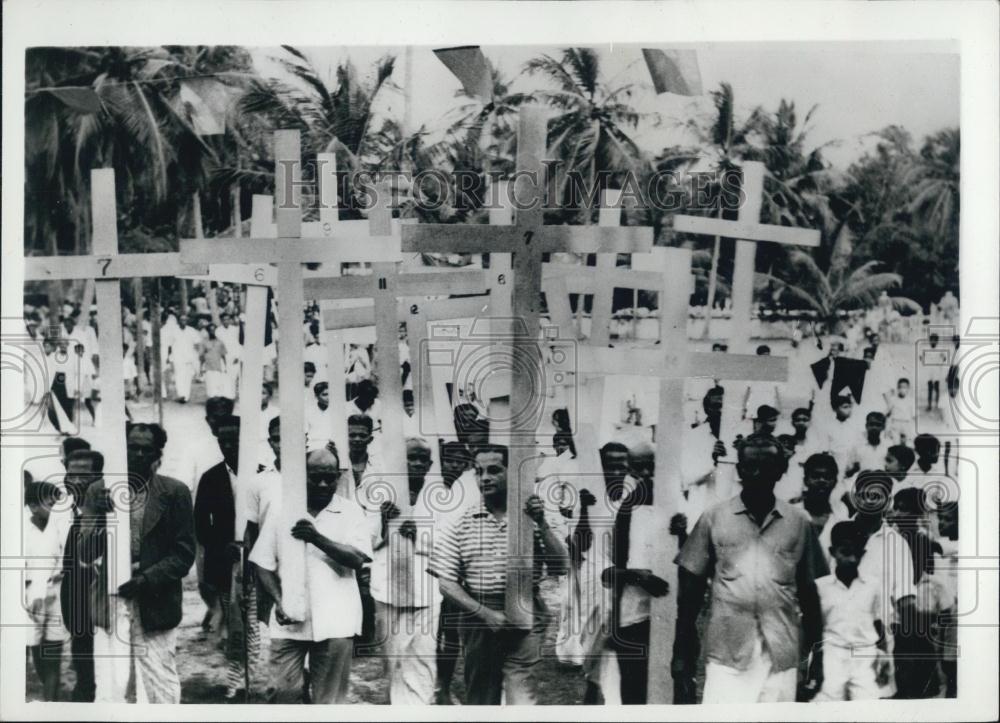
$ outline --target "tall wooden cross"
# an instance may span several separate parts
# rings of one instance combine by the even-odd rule
[[[281,374],[281,388],[290,392],[281,398],[282,412],[281,458],[282,462],[282,523],[290,528],[306,511],[304,414],[303,337],[302,330],[304,301],[302,265],[306,263],[329,264],[331,274],[338,274],[342,262],[394,262],[400,259],[398,238],[394,237],[391,219],[384,218],[388,207],[373,208],[368,221],[348,221],[332,224],[332,233],[322,236],[302,237],[300,133],[288,130],[275,132],[276,196],[278,200],[274,235],[247,238],[185,239],[181,241],[181,257],[186,260],[209,264],[223,258],[226,263],[258,265],[277,263],[279,340],[279,367]],[[302,620],[306,614],[305,579],[305,545],[295,541],[295,546],[283,550],[283,607],[290,618]],[[325,192],[323,206],[330,204]]]
[[[526,499],[533,491],[538,460],[535,445],[538,418],[522,412],[536,408],[543,372],[538,341],[542,254],[563,251],[582,253],[646,251],[652,244],[652,228],[543,226],[544,154],[546,145],[546,124],[543,109],[533,106],[523,106],[520,111],[514,188],[515,222],[512,226],[488,226],[457,224],[433,224],[405,226],[402,231],[403,251],[477,253],[491,253],[491,267],[494,253],[511,253],[513,278],[511,320],[512,334],[502,341],[512,346],[514,367],[534,372],[513,375],[510,410],[508,482],[508,544],[506,614],[512,625],[529,628],[533,620],[533,524],[523,510]]]
[[[759,219],[763,201],[765,168],[762,162],[750,161],[743,164],[742,201],[737,221],[706,217],[683,215],[674,215],[674,230],[680,232],[737,238],[732,295],[732,308],[730,340],[730,348],[737,352],[749,352],[756,248],[756,242],[767,242],[816,247],[820,242],[819,230],[805,229],[760,223]],[[707,309],[708,323],[711,319],[711,309]]]
[[[153,253],[119,254],[114,169],[93,169],[91,173],[91,203],[93,223],[93,254],[88,256],[28,257],[25,264],[25,280],[95,279],[99,334],[102,410],[100,426],[100,447],[105,459],[104,476],[113,500],[119,501],[108,525],[108,545],[105,555],[108,589],[112,619],[110,632],[97,631],[98,635],[108,635],[114,653],[113,660],[101,667],[101,672],[113,678],[100,688],[110,692],[111,700],[124,701],[131,655],[129,631],[130,617],[128,604],[117,596],[117,588],[131,577],[130,518],[125,425],[126,421],[123,358],[122,306],[120,284],[122,279],[206,273],[207,265],[183,262],[177,253]]]
[[[428,323],[444,321],[456,321],[487,315],[490,309],[490,296],[478,295],[459,298],[426,300],[401,298],[397,304],[397,318],[406,323],[407,341],[410,351],[416,412],[420,425],[421,436],[436,438],[445,437],[452,438],[454,433],[451,423],[442,424],[438,414],[439,405],[433,383],[433,362],[429,361]],[[342,367],[344,337],[339,332],[350,329],[355,330],[370,329],[372,342],[378,344],[375,333],[376,312],[373,305],[346,309],[330,309],[323,312],[323,328],[327,333],[327,340],[336,346],[331,353],[331,364],[340,359]],[[439,277],[437,272],[400,275],[400,290],[412,282],[403,280],[410,276]],[[479,277],[478,291],[486,290],[484,275],[481,270],[469,272]],[[433,460],[441,466],[436,445],[432,445]],[[444,277],[456,276],[456,272],[444,272]],[[476,287],[470,275],[468,289]],[[339,383],[343,384],[342,378],[338,378]]]
[[[737,380],[784,381],[787,377],[787,358],[687,351],[688,302],[691,291],[691,250],[675,248],[655,248],[663,272],[659,296],[660,342],[655,348],[633,349],[587,346],[579,348],[577,366],[580,375],[621,375],[653,377],[660,379],[657,422],[655,434],[655,464],[653,516],[663,524],[655,530],[654,549],[661,551],[652,572],[670,583],[671,595],[653,599],[651,615],[649,686],[649,703],[671,703],[673,695],[670,668],[676,611],[677,574],[673,560],[677,552],[676,538],[669,534],[669,520],[681,507],[681,460],[684,453],[685,423],[684,414],[684,379],[694,377]],[[564,298],[565,279],[560,277],[552,281],[556,298]]]

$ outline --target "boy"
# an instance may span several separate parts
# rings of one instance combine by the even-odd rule
[[[915,405],[913,400],[909,398],[910,383],[908,378],[900,378],[897,382],[896,393],[887,396],[886,415],[889,422],[889,436],[897,444],[906,444],[914,437],[915,419]]]
[[[829,551],[835,563],[835,573],[819,578],[816,582],[823,618],[823,636],[821,645],[813,653],[812,666],[819,665],[823,672],[823,682],[816,701],[867,700],[879,698],[879,678],[888,678],[888,661],[882,616],[880,588],[859,576],[858,565],[865,548],[864,538],[851,521],[836,523],[831,530]]]

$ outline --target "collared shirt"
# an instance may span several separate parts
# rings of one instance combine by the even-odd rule
[[[336,638],[349,638],[362,632],[362,603],[354,570],[336,563],[314,544],[305,544],[306,560],[304,583],[306,590],[306,618],[303,622],[289,625],[278,625],[273,611],[270,624],[271,638],[318,641]],[[351,546],[370,557],[372,553],[370,539],[366,532],[363,514],[356,504],[335,494],[329,505],[311,519],[317,531],[334,542]],[[249,559],[262,568],[273,571],[281,578],[281,555],[284,550],[293,549],[302,544],[294,539],[281,514],[280,505],[272,507],[272,511],[262,528],[260,536]]]
[[[882,620],[883,610],[880,585],[860,576],[854,579],[848,588],[834,572],[816,580],[823,618],[823,644],[858,650],[867,648],[872,654],[879,637],[874,624],[876,620]]]
[[[259,473],[253,477],[251,483],[246,490],[239,494],[236,514],[237,536],[241,538],[248,521],[261,527],[268,518],[270,510],[275,500],[280,499],[282,482],[280,474],[277,470],[271,469]]]
[[[428,572],[440,579],[458,583],[475,599],[497,599],[505,594],[507,570],[508,516],[498,519],[482,502],[477,506],[468,508],[455,523],[435,536],[433,550]],[[534,540],[533,571],[532,577],[533,585],[537,587],[542,578],[544,558],[540,531],[535,527],[533,532]]]
[[[796,667],[799,656],[799,608],[797,596],[798,584],[811,582],[829,571],[808,518],[779,499],[760,527],[752,518],[739,495],[708,509],[702,515],[676,559],[677,563],[693,574],[712,578],[711,614],[706,636],[706,653],[711,661],[744,671],[750,665],[758,629],[766,644],[776,672]]]
[[[909,544],[895,528],[884,522],[879,529],[868,538],[863,555],[858,566],[859,575],[878,583],[882,592],[883,615],[882,620],[891,624],[896,622],[895,602],[909,595],[915,595],[913,559]]]

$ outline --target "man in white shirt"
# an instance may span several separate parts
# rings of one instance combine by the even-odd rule
[[[854,463],[854,451],[856,446],[863,437],[863,429],[856,418],[852,416],[854,408],[854,402],[849,393],[836,397],[834,410],[835,416],[822,430],[821,439],[817,441],[817,451],[826,451],[833,455],[837,462],[843,479],[852,475],[858,470],[850,471]]]
[[[170,351],[174,372],[174,379],[177,401],[184,403],[190,398],[192,382],[199,370],[202,336],[199,331],[188,325],[186,315],[181,315],[178,319],[178,327],[172,336]]]
[[[432,703],[435,691],[436,631],[441,596],[437,586],[427,572],[435,527],[437,498],[443,490],[442,482],[427,480],[427,473],[431,466],[431,450],[422,438],[407,439],[407,461],[410,514],[400,525],[398,541],[392,542],[402,547],[393,554],[410,557],[410,565],[398,566],[395,559],[389,559],[390,529],[388,521],[399,517],[399,507],[391,503],[385,511],[385,523],[381,527],[372,566],[371,591],[376,610],[376,642],[382,646],[389,683],[389,695],[391,704],[427,705]],[[409,579],[400,579],[404,569],[411,573]],[[381,556],[383,565],[375,564]]]
[[[330,392],[328,382],[316,382],[313,388],[311,398],[305,408],[304,425],[307,451],[323,447],[333,441],[339,451],[345,449],[346,440],[337,438],[335,426],[334,411],[330,406]]]
[[[335,493],[341,475],[337,455],[329,449],[318,449],[307,454],[307,514],[289,530],[283,529],[281,514],[273,514],[265,524],[249,559],[257,566],[262,584],[275,602],[271,620],[271,664],[277,690],[276,702],[287,703],[300,701],[303,689],[305,661],[309,659],[311,702],[315,704],[345,704],[347,699],[354,636],[362,632],[362,605],[356,574],[371,558],[372,551],[363,513],[356,504]],[[306,543],[306,568],[304,578],[306,611],[304,620],[294,620],[285,613],[282,602],[281,550],[291,543],[290,538]]]
[[[621,703],[626,704],[646,704],[650,631],[650,605],[652,597],[660,597],[668,593],[667,582],[652,573],[653,558],[657,553],[654,542],[655,519],[652,515],[654,466],[654,451],[648,443],[640,443],[629,450],[629,473],[624,482],[625,492],[615,518],[612,547],[613,565],[604,570],[603,579],[613,590],[611,644],[616,652],[621,673]]]
[[[239,338],[239,326],[233,323],[232,315],[223,312],[220,316],[221,325],[216,331],[216,336],[224,343],[227,354],[227,396],[235,398],[238,387],[242,347]]]

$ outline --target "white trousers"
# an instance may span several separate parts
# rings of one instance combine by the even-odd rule
[[[128,603],[130,622],[130,656],[126,658],[120,657],[127,649],[115,640],[115,631],[108,632],[98,626],[95,630],[94,641],[94,659],[97,702],[126,702],[180,704],[181,688],[176,661],[177,628],[165,631],[148,632],[143,629],[135,603]]]
[[[822,687],[815,700],[820,701],[870,700],[881,698],[881,692],[876,680],[876,670],[879,660],[874,654],[874,648],[867,648],[856,652],[849,648],[824,644],[823,649],[823,682]]]
[[[197,370],[195,363],[191,362],[174,362],[174,383],[177,398],[190,399],[190,395],[192,382]]]
[[[436,644],[439,604],[421,608],[401,608],[376,601],[377,639],[385,641],[382,648],[389,681],[390,703],[394,705],[429,705],[433,702],[436,680]]]
[[[222,397],[233,398],[230,389],[230,380],[225,371],[205,371],[204,376],[207,398],[218,397]]]
[[[705,682],[702,703],[721,703],[795,702],[797,671],[795,667],[780,671],[773,671],[771,658],[764,645],[758,629],[756,636],[752,658],[747,670],[741,670],[709,661],[706,665]]]

